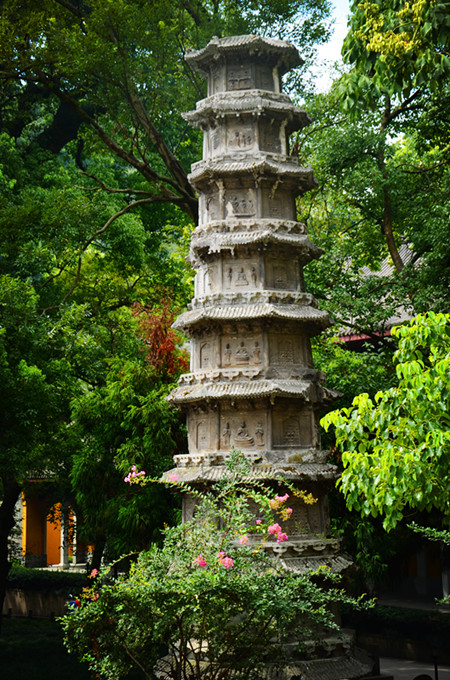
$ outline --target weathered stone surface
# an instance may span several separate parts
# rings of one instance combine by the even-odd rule
[[[288,551],[293,569],[306,557],[299,555],[302,534],[313,531],[322,550],[314,550],[314,565],[326,557],[326,564],[337,567],[336,542],[326,543],[329,526],[326,490],[336,477],[336,469],[326,462],[326,453],[321,450],[317,410],[335,394],[324,386],[324,375],[313,367],[310,338],[330,326],[327,312],[319,309],[315,298],[304,290],[303,266],[323,252],[310,241],[304,225],[296,221],[296,197],[316,184],[311,167],[302,167],[297,158],[289,155],[288,134],[309,124],[309,117],[281,91],[281,75],[302,61],[291,44],[251,35],[212,40],[204,49],[187,54],[190,65],[208,79],[208,96],[184,117],[204,132],[203,159],[193,165],[190,180],[199,194],[200,218],[192,238],[190,260],[196,270],[195,295],[187,311],[173,325],[191,337],[191,372],[183,376],[170,398],[187,413],[189,454],[176,457],[177,473],[183,480],[203,486],[219,478],[232,447],[242,450],[267,480],[281,476],[313,488],[318,500],[308,511],[297,498],[291,500],[299,539]],[[186,498],[184,516],[190,516]]]

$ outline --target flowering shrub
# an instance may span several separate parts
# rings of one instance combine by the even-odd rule
[[[109,569],[97,576],[92,586],[84,591],[79,610],[62,619],[68,648],[88,661],[93,672],[108,680],[117,680],[134,666],[139,667],[146,678],[160,677],[175,680],[224,680],[232,675],[234,679],[258,677],[258,667],[265,662],[281,661],[287,657],[287,641],[298,640],[297,652],[301,652],[301,640],[315,633],[319,625],[326,629],[337,629],[329,605],[339,600],[351,601],[332,582],[324,589],[308,574],[296,575],[286,571],[265,548],[272,542],[288,540],[287,534],[276,519],[288,523],[290,514],[283,510],[290,494],[273,498],[273,491],[260,479],[249,476],[249,465],[241,453],[233,452],[227,472],[211,491],[202,493],[170,476],[165,483],[195,496],[197,501],[195,518],[179,526],[167,529],[162,547],[155,546],[139,555],[128,573],[112,581]],[[135,470],[126,483],[146,484],[145,476]],[[305,502],[315,502],[312,497],[289,486],[289,492],[300,495]],[[322,577],[334,581],[330,574],[323,572]]]

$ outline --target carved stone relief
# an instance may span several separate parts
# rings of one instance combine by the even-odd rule
[[[215,156],[221,151],[223,144],[223,129],[219,126],[208,131],[207,135],[209,143],[209,151],[211,156]]]
[[[216,368],[218,359],[217,354],[217,338],[214,334],[207,336],[202,336],[192,341],[191,352],[191,362],[194,371],[199,370],[203,371]]]
[[[208,89],[210,94],[214,94],[220,92],[224,90],[223,81],[223,67],[219,67],[218,65],[212,65],[210,73],[210,86]]]
[[[275,90],[273,72],[271,66],[265,65],[257,65],[255,70],[256,88],[260,89],[273,92]]]
[[[260,148],[265,151],[273,153],[281,153],[281,142],[279,125],[275,123],[271,123],[268,121],[264,121],[260,123],[259,133],[260,143]]]
[[[223,280],[222,285],[225,290],[238,289],[242,289],[246,290],[256,288],[259,280],[258,262],[255,260],[242,260],[238,263],[234,260],[226,258],[223,262],[222,274]]]
[[[304,365],[303,354],[303,338],[293,334],[279,333],[280,334],[269,333],[269,349],[270,365],[276,365],[289,367],[295,365]]]
[[[273,443],[274,447],[284,447],[288,448],[297,447],[308,447],[313,446],[314,433],[313,422],[313,415],[310,411],[302,412],[301,411],[281,412],[275,409],[272,414]]]
[[[248,366],[256,366],[262,364],[262,338],[256,339],[254,337],[240,338],[230,338],[224,337],[222,340],[222,366],[225,368],[232,368]]]
[[[246,412],[241,412],[239,415],[226,413],[223,413],[221,417],[220,436],[220,448],[224,450],[233,446],[239,449],[256,448],[266,446],[265,415]]]
[[[212,348],[210,342],[204,342],[200,347],[200,368],[205,370],[212,367]]]
[[[251,217],[256,214],[256,210],[255,193],[254,189],[241,190],[238,189],[234,190],[226,190],[225,201],[226,217],[238,217],[242,218]]]
[[[250,89],[254,87],[254,81],[251,64],[247,63],[236,63],[234,64],[229,64],[227,70],[227,90],[231,91],[247,89]]]
[[[222,218],[222,213],[218,193],[212,192],[205,195],[206,220],[209,221],[217,220]]]
[[[240,122],[234,122],[229,125],[227,132],[227,148],[232,151],[247,151],[253,147],[255,136],[254,128],[251,124],[243,125],[238,123]]]
[[[263,214],[272,218],[279,219],[284,219],[295,220],[295,204],[290,193],[284,190],[279,189],[274,191],[275,184],[273,183],[262,187],[263,194],[262,198],[263,204]]]
[[[299,285],[298,266],[298,262],[292,259],[288,259],[281,255],[277,258],[271,257],[266,257],[265,262],[265,283],[268,288],[287,290],[298,290]]]
[[[297,505],[291,518],[295,525],[297,531],[310,533],[321,534],[325,532],[327,528],[326,523],[326,519],[324,516],[324,509],[323,504],[320,500],[312,505],[301,504]]]

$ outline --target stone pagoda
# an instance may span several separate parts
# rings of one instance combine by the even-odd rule
[[[208,96],[197,103],[196,110],[185,114],[185,119],[204,132],[203,160],[194,164],[189,178],[199,197],[199,223],[192,236],[189,259],[196,272],[194,297],[187,311],[173,325],[191,338],[191,372],[182,376],[170,399],[187,414],[189,454],[175,456],[177,478],[200,488],[206,488],[223,475],[224,464],[233,447],[243,452],[252,464],[253,470],[276,486],[276,478],[284,478],[316,497],[317,503],[308,506],[298,497],[289,498],[293,512],[286,528],[290,539],[282,543],[266,543],[287,568],[299,572],[325,565],[335,572],[344,572],[351,562],[340,554],[338,540],[330,537],[327,493],[336,480],[336,468],[327,462],[328,453],[320,448],[319,409],[336,395],[324,386],[324,374],[313,366],[310,339],[329,326],[329,314],[318,309],[316,299],[304,289],[303,267],[322,252],[309,240],[305,225],[296,220],[296,198],[316,185],[311,167],[302,167],[297,158],[289,154],[289,134],[309,124],[309,117],[281,91],[282,75],[303,62],[293,44],[252,35],[212,39],[204,49],[190,52],[186,58],[191,67],[208,80]],[[367,661],[354,656],[351,637],[342,635],[322,639],[314,661],[300,661],[281,677],[319,680],[361,677],[369,671]],[[186,494],[183,500],[183,520],[191,519],[195,500]],[[260,677],[271,677],[269,670]]]
[[[327,452],[321,450],[318,419],[319,408],[334,395],[323,386],[324,374],[313,366],[310,339],[329,325],[328,313],[318,309],[315,298],[304,290],[303,266],[322,253],[308,238],[305,225],[296,221],[296,197],[315,186],[313,171],[300,165],[296,157],[289,155],[289,134],[309,124],[309,117],[281,92],[282,74],[302,63],[296,48],[291,43],[249,35],[212,40],[203,50],[189,52],[186,58],[193,69],[208,79],[208,95],[184,118],[204,132],[203,160],[193,165],[189,180],[199,195],[199,223],[192,236],[190,260],[196,271],[195,295],[187,311],[174,324],[191,338],[191,373],[182,376],[170,399],[186,412],[190,453],[174,457],[179,479],[204,487],[218,479],[232,447],[244,452],[259,473],[287,478],[319,499],[312,506],[292,497],[293,514],[289,524],[289,541],[271,547],[291,569],[302,570],[324,565],[341,572],[350,563],[337,553],[338,542],[330,537],[327,492],[337,476],[334,466],[327,463]],[[191,517],[193,499],[184,498],[184,519]]]

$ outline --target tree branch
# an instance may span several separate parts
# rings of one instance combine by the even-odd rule
[[[97,237],[106,231],[113,222],[119,217],[123,215],[136,206],[155,202],[153,198],[143,198],[129,204],[109,218],[105,224],[92,235],[87,240],[82,247],[78,258],[77,267],[77,271],[72,286],[59,305],[48,307],[42,310],[42,314],[53,309],[57,309],[67,301],[75,289],[78,283],[81,271],[82,261],[82,255]],[[157,201],[159,197],[155,197]]]
[[[89,16],[80,9],[76,7],[71,3],[67,0],[55,0],[53,1],[65,8],[73,14],[78,17],[82,19],[87,19],[88,17]]]

